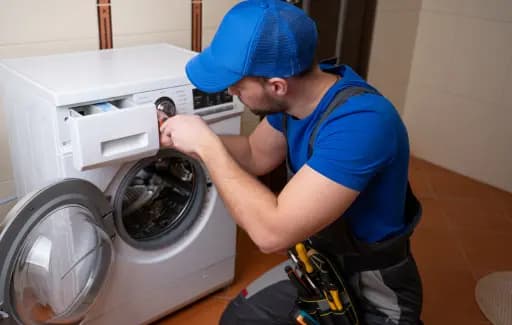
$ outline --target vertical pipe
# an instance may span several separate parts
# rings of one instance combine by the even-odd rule
[[[113,48],[112,28],[111,9],[110,0],[97,0],[98,29],[99,33],[99,49],[108,49]]]
[[[191,11],[192,17],[192,23],[191,48],[193,51],[200,52],[202,49],[202,0],[192,0],[192,7]]]

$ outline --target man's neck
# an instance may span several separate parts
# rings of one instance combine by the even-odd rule
[[[310,115],[318,105],[325,94],[339,78],[339,76],[334,74],[324,72],[319,69],[309,75],[293,81],[291,85],[288,102],[289,109],[286,113],[299,119],[302,119]]]

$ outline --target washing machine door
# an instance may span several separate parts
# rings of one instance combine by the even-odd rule
[[[97,297],[107,278],[114,258],[112,241],[114,233],[110,204],[99,189],[87,181],[75,179],[67,179],[51,185],[28,195],[15,205],[0,226],[0,325],[9,324],[77,324],[83,319]]]

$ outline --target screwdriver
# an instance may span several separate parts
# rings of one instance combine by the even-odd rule
[[[300,279],[304,285],[305,284],[307,289],[313,296],[317,296],[321,295],[321,294],[307,273],[303,271],[304,267],[304,263],[302,263],[291,249],[287,251],[290,258],[298,267],[301,271],[302,277],[301,275]]]
[[[160,110],[157,110],[157,114],[158,124],[160,128],[165,122],[168,118],[168,115],[164,112]]]
[[[291,266],[286,266],[285,268],[285,272],[286,272],[290,280],[298,290],[299,296],[303,297],[307,297],[311,296],[311,294],[307,287],[305,285],[292,268]]]
[[[297,324],[304,325],[319,325],[319,322],[306,312],[302,310],[296,310],[294,314],[294,317],[297,323]]]
[[[329,290],[331,297],[333,298],[333,302],[335,306],[338,311],[342,311],[343,310],[343,306],[340,299],[338,290],[337,289],[335,286],[332,286]]]
[[[312,266],[308,256],[307,255],[306,249],[303,243],[297,243],[295,247],[296,250],[299,258],[304,265],[307,273],[311,273],[314,271],[313,266]]]

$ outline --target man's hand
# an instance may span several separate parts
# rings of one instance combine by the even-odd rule
[[[200,116],[194,115],[177,115],[166,120],[160,127],[160,143],[162,147],[174,148],[186,154],[200,157],[203,150],[216,141],[220,141],[217,136],[208,126]]]

